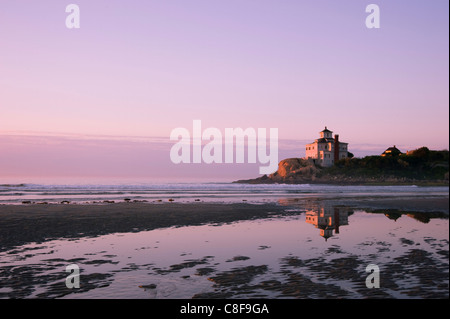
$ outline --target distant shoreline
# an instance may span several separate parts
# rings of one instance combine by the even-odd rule
[[[282,182],[278,181],[266,180],[262,177],[259,178],[233,181],[232,183],[239,184],[268,184],[266,185],[275,184],[300,185],[305,184],[323,185],[344,186],[420,186],[424,187],[429,186],[440,186],[449,187],[449,181],[435,180],[425,180],[403,181],[395,181],[397,182],[383,180],[375,181],[374,180],[366,181],[357,180],[353,181],[349,180],[345,181],[339,180],[321,180],[319,179],[307,181],[286,181]]]
[[[313,160],[302,158],[288,158],[280,161],[276,172],[269,175],[264,175],[253,179],[239,180],[233,183],[248,184],[306,184],[352,185],[371,186],[403,186],[407,185],[428,186],[449,186],[448,159],[448,151],[431,151],[424,147],[407,155],[393,156],[367,156],[363,158],[348,158],[340,160],[332,166],[325,167],[315,164]]]

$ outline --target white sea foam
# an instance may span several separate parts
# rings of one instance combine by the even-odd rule
[[[260,184],[208,183],[132,183],[130,184],[63,184],[59,185],[51,184],[0,184],[0,204],[19,203],[25,201],[44,202],[59,202],[63,201],[78,202],[87,202],[109,200],[122,201],[126,198],[132,200],[144,200],[148,201],[174,199],[179,201],[198,199],[205,201],[240,201],[244,200],[255,201],[274,200],[282,198],[318,196],[319,197],[346,197],[379,196],[448,196],[449,187],[386,186],[347,186],[302,184],[298,185],[274,184]]]

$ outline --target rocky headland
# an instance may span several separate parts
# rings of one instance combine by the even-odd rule
[[[340,161],[335,165],[331,167],[321,167],[315,164],[310,160],[299,158],[290,158],[280,161],[276,172],[253,179],[235,181],[234,183],[261,184],[273,184],[277,183],[290,184],[331,184],[354,185],[404,185],[445,186],[449,186],[448,159],[448,151],[429,151],[424,153],[420,152],[412,153],[394,157],[368,156],[364,158],[348,158]]]

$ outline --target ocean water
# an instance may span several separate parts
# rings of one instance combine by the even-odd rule
[[[308,184],[294,185],[279,184],[265,185],[260,185],[225,183],[148,183],[104,184],[29,184],[0,184],[0,204],[20,204],[24,201],[37,202],[59,203],[63,201],[82,203],[108,200],[118,202],[122,201],[126,198],[138,201],[153,201],[173,199],[180,202],[196,200],[222,202],[236,202],[244,200],[251,202],[261,202],[293,197],[298,198],[316,197],[329,198],[346,198],[382,196],[383,197],[414,196],[449,196],[449,187],[421,187],[413,185],[409,186],[345,186]]]

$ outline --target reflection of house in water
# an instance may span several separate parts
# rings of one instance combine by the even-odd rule
[[[326,240],[333,235],[333,229],[335,234],[339,234],[340,226],[348,225],[348,216],[350,212],[350,208],[344,207],[320,206],[306,212],[306,222],[314,225],[320,230],[320,234]]]
[[[392,220],[397,221],[397,219],[401,217],[402,214],[397,212],[387,212],[383,214],[388,218]]]

